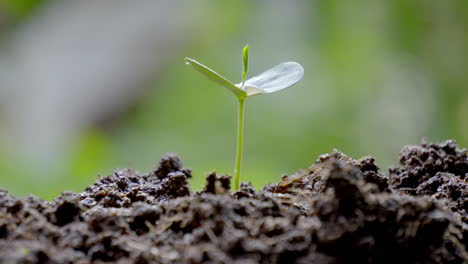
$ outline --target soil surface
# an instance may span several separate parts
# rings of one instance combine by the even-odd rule
[[[231,177],[210,172],[206,179],[206,187],[200,192],[190,191],[187,180],[192,176],[190,170],[183,168],[179,157],[168,153],[153,172],[141,175],[129,169],[115,171],[111,176],[103,177],[80,193],[65,192],[50,203],[33,196],[22,199],[11,196],[5,191],[0,191],[0,263],[263,263],[468,263],[468,164],[467,151],[459,149],[453,139],[437,144],[423,143],[417,146],[405,146],[400,153],[401,166],[382,173],[371,156],[355,160],[338,151],[323,155],[308,168],[282,178],[279,183],[268,185],[257,191],[248,183],[243,183],[239,191],[229,192]]]

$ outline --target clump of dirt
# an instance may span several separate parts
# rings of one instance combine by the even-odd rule
[[[466,149],[458,149],[454,140],[448,140],[439,144],[431,144],[424,141],[418,146],[405,146],[400,153],[400,161],[403,167],[390,169],[389,174],[391,187],[398,193],[422,196],[430,196],[436,199],[442,199],[451,210],[456,213],[468,224],[467,212],[468,208],[468,161]]]
[[[187,179],[192,177],[189,169],[182,168],[182,164],[180,158],[176,155],[172,153],[167,153],[161,160],[157,168],[153,171],[144,175],[140,175],[131,169],[117,170],[111,175],[106,177],[101,178],[94,184],[85,189],[80,195],[80,204],[88,208],[91,208],[98,205],[104,207],[129,207],[136,202],[142,202],[153,205],[172,198],[190,195]]]
[[[267,185],[257,192],[250,183],[242,183],[240,190],[230,193],[230,176],[211,173],[207,176],[205,188],[199,192],[190,191],[187,181],[191,176],[190,171],[182,168],[180,158],[173,154],[166,155],[153,172],[141,175],[131,170],[117,170],[114,174],[100,179],[81,193],[66,192],[50,203],[32,196],[22,199],[14,197],[0,190],[0,263],[260,263],[467,263],[468,227],[466,220],[466,182],[468,170],[466,151],[457,149],[455,142],[449,141],[440,144],[424,144],[403,148],[401,155],[402,168],[391,169],[388,174],[382,173],[371,156],[355,160],[338,151],[322,156],[309,168],[283,178],[279,183]]]

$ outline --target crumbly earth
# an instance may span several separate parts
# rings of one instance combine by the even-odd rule
[[[179,156],[167,153],[154,171],[141,175],[129,169],[119,170],[107,177],[103,177],[80,193],[65,192],[50,203],[33,196],[22,199],[11,196],[5,191],[0,191],[0,263],[278,263],[468,263],[468,221],[467,217],[468,193],[468,162],[466,150],[460,150],[452,139],[438,144],[423,143],[418,146],[405,146],[400,154],[401,168],[390,168],[389,173],[382,173],[371,156],[355,160],[338,151],[321,156],[310,168],[282,178],[279,183],[268,185],[258,192],[248,183],[242,183],[239,191],[230,192],[230,177],[211,173],[207,176],[205,188],[199,192],[190,191],[187,180],[192,176],[190,170],[183,169]]]

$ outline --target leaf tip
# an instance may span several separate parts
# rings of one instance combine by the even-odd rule
[[[243,59],[243,64],[242,81],[242,87],[247,77],[248,69],[249,51],[249,46],[250,45],[246,44],[243,49],[242,55]]]
[[[192,61],[193,60],[187,57],[184,58],[185,64],[189,65],[187,64],[190,64]]]
[[[250,45],[246,44],[243,49],[243,52],[242,52],[244,64],[247,64],[248,63],[249,51],[249,46]]]

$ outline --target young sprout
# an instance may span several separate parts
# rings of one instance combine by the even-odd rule
[[[237,97],[239,103],[238,114],[237,147],[236,159],[234,172],[235,184],[235,190],[239,190],[240,180],[240,176],[242,160],[243,146],[244,105],[245,100],[250,96],[266,93],[270,93],[282,90],[295,84],[303,77],[304,71],[301,65],[295,62],[284,62],[258,75],[247,80],[249,52],[249,48],[247,44],[243,50],[243,64],[242,79],[240,83],[234,84],[226,78],[204,65],[190,58],[185,58],[186,64],[188,64],[211,80],[228,89]]]

